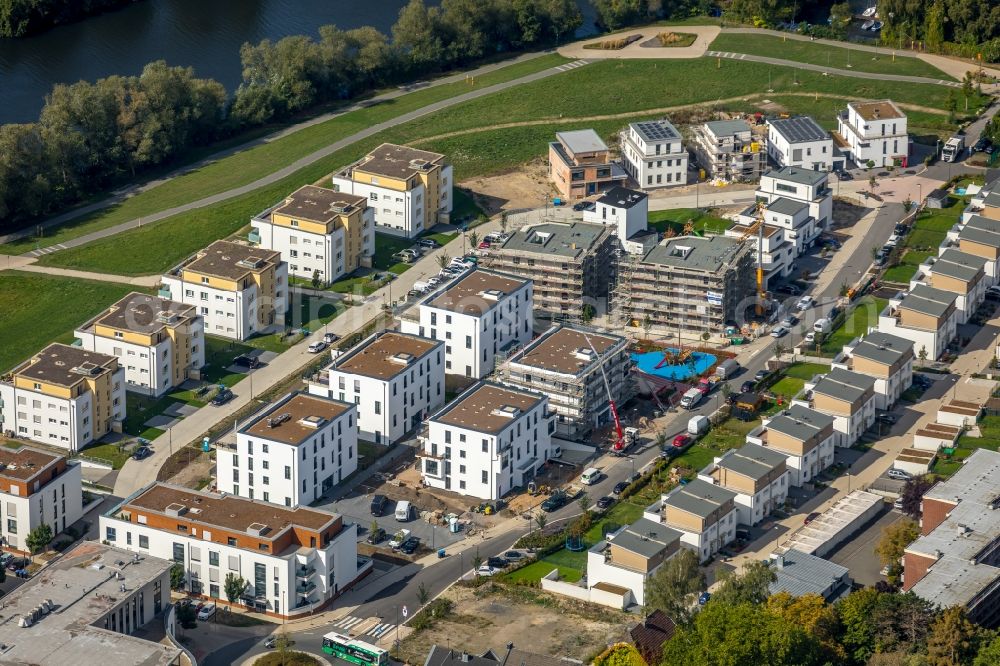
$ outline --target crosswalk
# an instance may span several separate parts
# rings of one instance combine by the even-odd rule
[[[49,254],[63,250],[69,249],[66,245],[62,244],[55,245],[30,251],[27,255],[34,257],[39,257],[44,255]]]
[[[589,64],[590,61],[584,59],[580,59],[572,62],[563,64],[555,67],[556,71],[564,72],[581,67],[585,65]]]
[[[720,57],[734,59],[739,60],[743,60],[746,58],[746,54],[729,52],[713,51],[708,51],[707,55],[711,57]]]
[[[357,637],[369,637],[377,641],[396,628],[396,624],[379,622],[377,618],[364,618],[348,615],[331,625],[340,632]]]

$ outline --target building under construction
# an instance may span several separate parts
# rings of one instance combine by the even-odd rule
[[[556,320],[578,320],[582,317],[585,304],[594,305],[595,311],[603,309],[608,297],[609,286],[614,280],[616,239],[612,227],[596,224],[574,222],[570,224],[544,223],[515,231],[501,248],[492,249],[486,264],[492,269],[533,280],[535,315]]]
[[[696,156],[698,165],[705,170],[708,177],[727,181],[746,182],[759,180],[766,163],[767,155],[764,149],[763,138],[755,136],[750,125],[742,120],[724,120],[707,122],[695,129],[695,140],[690,144]]]
[[[719,335],[729,323],[742,324],[746,310],[756,302],[755,249],[752,243],[721,236],[706,237],[682,236],[664,240],[641,257],[623,258],[613,299],[614,311],[620,324],[645,326],[647,321],[655,331],[677,331],[698,336],[704,333]]]
[[[635,386],[631,371],[632,365],[627,338],[594,331],[579,326],[555,325],[513,356],[499,369],[499,381],[511,386],[543,393],[549,397],[549,407],[557,413],[557,435],[578,441],[593,430],[614,422],[610,401],[620,406],[635,395]]]

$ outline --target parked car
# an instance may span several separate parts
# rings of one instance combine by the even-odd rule
[[[372,516],[379,517],[383,516],[388,503],[388,498],[382,494],[375,494],[372,498],[370,509]]]
[[[541,508],[543,511],[550,512],[556,511],[567,503],[567,497],[562,493],[555,493],[541,503]]]
[[[813,297],[809,295],[805,295],[800,298],[796,305],[796,308],[801,311],[805,311],[812,307],[816,303]]]
[[[877,420],[883,423],[890,425],[894,425],[898,420],[898,416],[891,414],[887,413],[883,413],[876,416]]]
[[[476,571],[477,576],[493,576],[498,573],[496,568],[492,567],[488,564],[482,564]]]
[[[414,554],[418,548],[420,543],[420,538],[413,536],[411,536],[402,543],[400,547],[401,552],[408,555]]]
[[[612,492],[615,495],[620,495],[629,484],[624,481],[618,483],[613,487]]]
[[[929,379],[926,375],[920,374],[913,374],[912,378],[912,382],[920,387],[924,389],[929,388],[933,384],[933,380]]]
[[[807,515],[804,520],[804,525],[808,525],[814,520],[821,515],[819,512],[812,512]]]
[[[524,555],[519,551],[515,550],[511,550],[504,553],[503,555],[508,561],[515,562],[520,560],[524,558]]]
[[[793,284],[785,284],[783,285],[779,285],[775,290],[775,292],[794,296],[801,294],[801,289],[797,286]]]
[[[578,212],[586,210],[593,204],[588,201],[582,201],[573,205],[572,209]]]
[[[234,398],[233,392],[227,388],[223,388],[218,391],[213,399],[212,398],[211,404],[215,406],[220,406],[225,404]]]
[[[141,446],[136,448],[132,455],[133,459],[137,461],[141,461],[148,457],[153,453],[151,449],[147,446]]]
[[[327,332],[323,336],[323,342],[327,344],[332,344],[338,340],[339,340],[339,336],[336,334]]]
[[[676,436],[673,440],[672,445],[675,448],[683,448],[687,446],[691,441],[691,437],[685,434],[681,434]]]
[[[903,508],[903,502],[902,498],[897,498],[893,503],[893,509],[898,510],[902,510]]]
[[[308,352],[315,354],[320,353],[328,347],[328,343],[322,341],[318,341],[310,344],[308,348]]]
[[[396,549],[400,547],[409,537],[411,533],[409,529],[401,529],[395,533],[389,543],[390,548]]]
[[[698,599],[698,604],[703,606],[710,600],[711,596],[710,592],[706,591],[701,594]]]
[[[266,649],[274,649],[277,644],[277,636],[268,636],[264,641],[262,645]]]
[[[786,327],[779,325],[773,329],[770,333],[772,337],[777,339],[787,335],[789,331]]]
[[[981,152],[985,152],[992,144],[991,140],[985,137],[982,137],[975,143],[972,149],[972,153]]]
[[[781,324],[782,326],[790,329],[798,323],[799,319],[794,315],[790,314],[782,319]]]
[[[901,223],[895,225],[894,229],[894,233],[900,236],[906,235],[910,230],[909,226]]]
[[[848,171],[841,169],[836,172],[839,179],[843,181],[848,181],[853,180],[853,176]]]
[[[886,474],[890,479],[906,481],[911,479],[912,475],[906,471],[894,468],[890,468]]]
[[[993,285],[986,288],[986,297],[993,299],[1000,299],[1000,285]]]
[[[505,568],[509,563],[505,558],[498,556],[488,557],[486,564],[494,568],[499,569]]]
[[[419,245],[423,247],[430,248],[436,248],[440,246],[440,245],[435,239],[431,238],[426,238],[419,240]]]
[[[197,619],[201,621],[206,621],[210,619],[215,614],[216,610],[216,603],[208,603],[198,611],[197,615]]]
[[[258,358],[254,356],[250,356],[245,354],[241,354],[234,358],[232,364],[236,366],[243,367],[250,369],[254,369],[260,366],[260,362]]]
[[[387,537],[386,531],[380,527],[373,530],[370,530],[366,538],[366,541],[368,544],[375,545],[383,541]]]
[[[815,331],[808,331],[804,337],[804,341],[808,343],[814,343],[816,339],[816,335],[817,335]]]
[[[607,496],[603,496],[597,500],[595,504],[596,508],[603,511],[611,507],[615,501],[614,498]]]

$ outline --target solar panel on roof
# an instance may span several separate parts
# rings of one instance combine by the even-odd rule
[[[805,116],[771,121],[772,126],[787,139],[793,143],[822,140],[829,138],[827,132],[820,127],[811,117]]]
[[[663,121],[648,121],[644,122],[636,123],[636,128],[649,140],[660,140],[681,138],[679,134],[673,126],[667,122]]]

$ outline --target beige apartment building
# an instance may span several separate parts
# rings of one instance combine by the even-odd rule
[[[725,452],[699,473],[698,478],[736,493],[735,502],[739,524],[754,526],[770,515],[772,511],[783,507],[787,498],[790,480],[786,457],[781,453],[753,443],[747,443],[743,447]]]
[[[833,368],[828,374],[818,375],[805,383],[804,395],[794,399],[793,403],[834,417],[835,445],[841,447],[851,447],[868,428],[874,424],[875,416],[875,378],[839,368]]]
[[[862,338],[856,338],[843,347],[843,352],[834,358],[832,367],[849,370],[873,377],[875,381],[875,409],[887,410],[891,409],[904,391],[911,386],[914,359],[913,342],[904,338],[875,331]]]
[[[834,417],[794,403],[790,408],[769,419],[764,419],[762,425],[748,433],[746,441],[775,451],[785,456],[790,476],[790,485],[801,486],[832,465],[834,458]]]
[[[934,361],[941,357],[957,333],[957,297],[954,293],[921,284],[890,299],[888,304],[879,316],[878,331],[911,340],[914,344],[914,349],[918,358]]]

